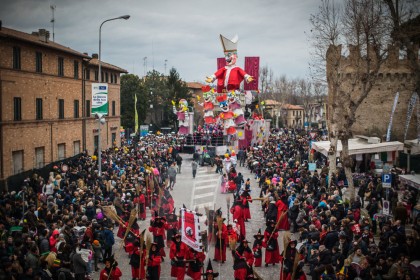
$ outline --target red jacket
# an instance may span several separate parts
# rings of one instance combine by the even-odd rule
[[[225,89],[226,89],[225,84],[225,80],[227,80],[227,91],[235,90],[239,90],[241,82],[243,81],[246,74],[246,72],[242,69],[240,67],[236,66],[231,67],[230,72],[230,74],[228,70],[229,66],[225,66],[225,67],[218,69],[214,74],[218,81],[217,82],[217,92],[220,93]]]
[[[119,280],[122,275],[122,274],[121,270],[117,267],[111,270],[110,275],[107,273],[106,269],[104,269],[101,271],[99,280]]]

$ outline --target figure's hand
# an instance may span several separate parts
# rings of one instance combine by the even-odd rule
[[[173,106],[177,105],[176,104],[175,101],[171,100],[173,101],[171,101]]]
[[[208,83],[212,83],[213,82],[213,78],[211,77],[206,77],[206,80],[204,80]]]
[[[198,94],[196,97],[199,102],[201,98]]]
[[[249,83],[255,80],[254,79],[252,76],[251,77],[250,75],[247,79],[247,83]]]

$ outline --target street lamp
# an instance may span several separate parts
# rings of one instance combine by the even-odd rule
[[[95,117],[98,122],[98,175],[101,176],[102,170],[102,162],[101,145],[101,125],[103,125],[106,123],[106,119],[105,119],[103,114],[97,113],[95,113]]]
[[[101,31],[102,25],[106,22],[114,20],[121,19],[128,20],[130,17],[130,15],[124,15],[119,17],[108,19],[102,22],[99,29],[99,53],[98,57],[99,71],[98,75],[99,81],[99,83],[102,82],[101,77]]]

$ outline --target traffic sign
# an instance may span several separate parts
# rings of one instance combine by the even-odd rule
[[[387,188],[391,188],[392,176],[391,174],[382,174],[382,187]]]

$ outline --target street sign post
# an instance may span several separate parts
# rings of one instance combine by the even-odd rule
[[[391,188],[392,179],[392,175],[390,174],[382,174],[382,184],[383,188]]]

